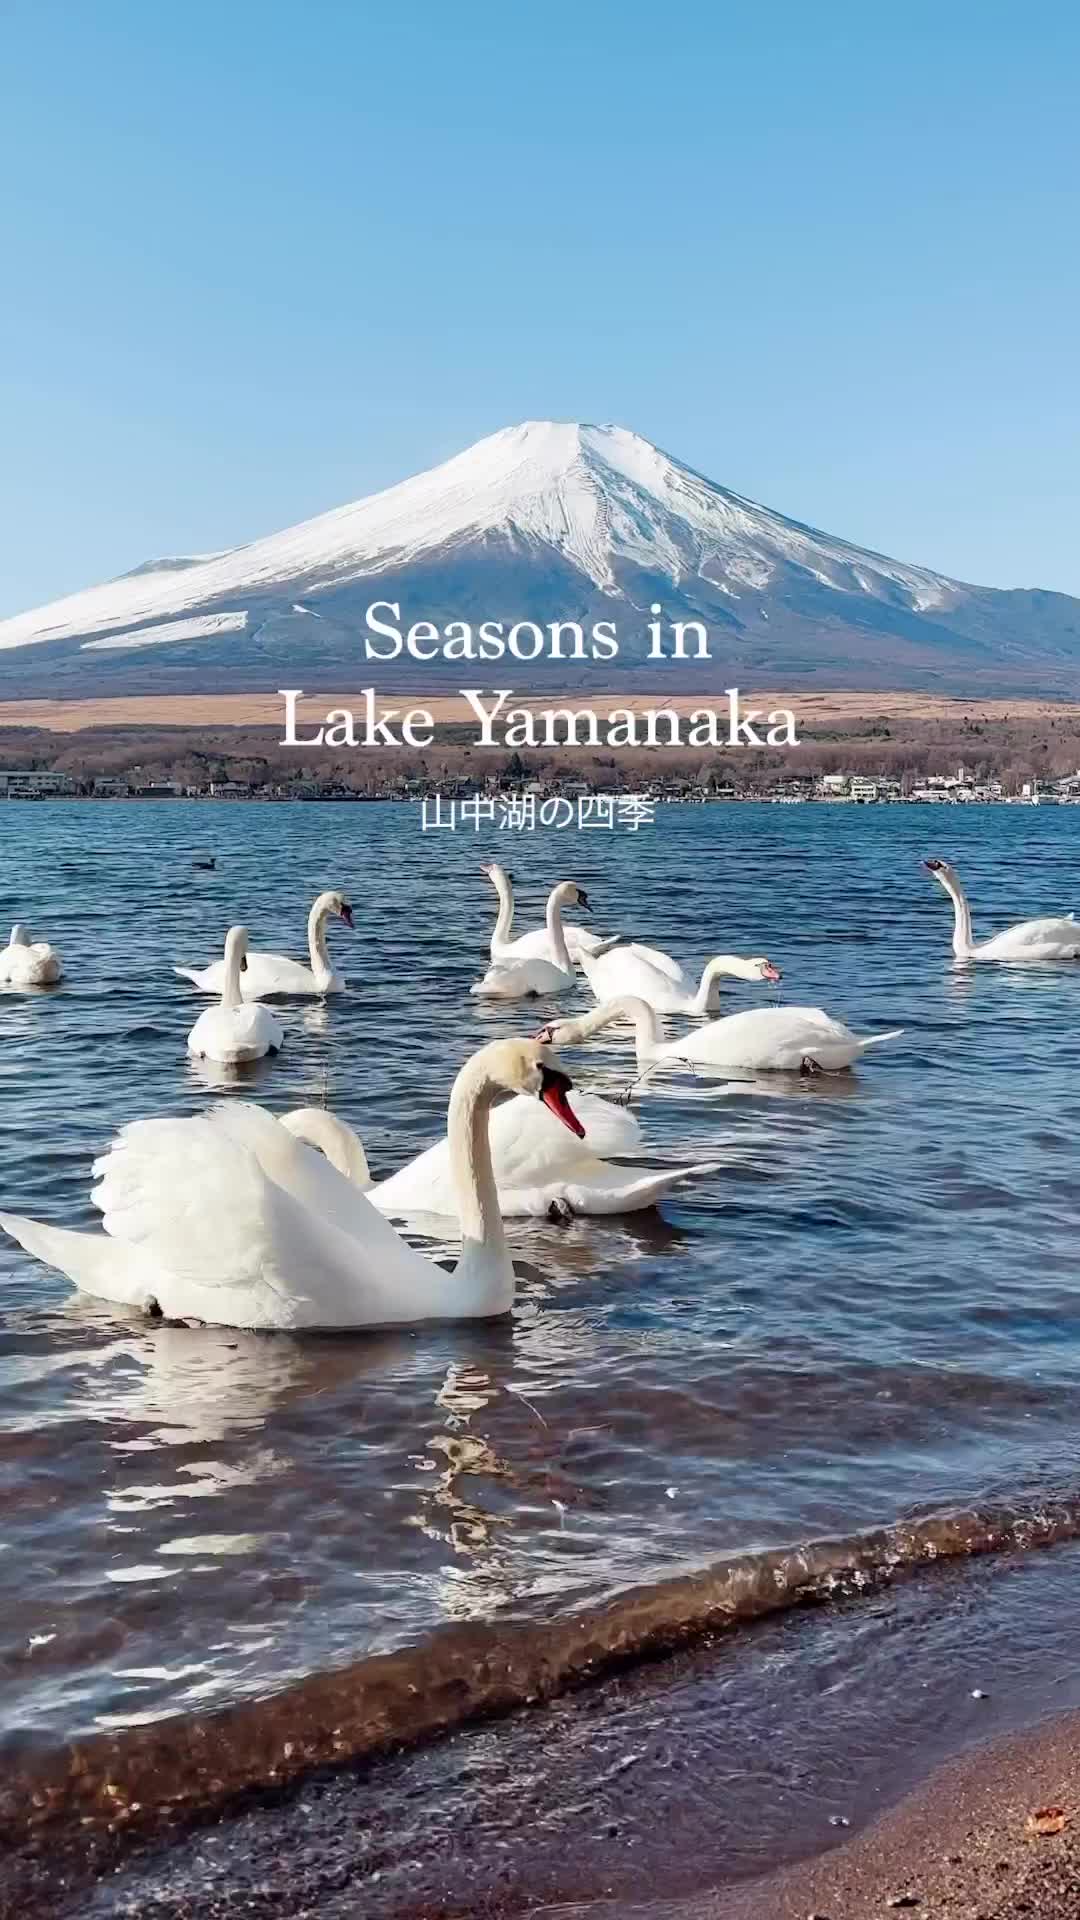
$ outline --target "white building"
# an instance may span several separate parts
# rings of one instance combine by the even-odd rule
[[[74,792],[74,783],[71,777],[64,773],[34,770],[20,771],[0,771],[0,797],[36,797],[67,794]]]

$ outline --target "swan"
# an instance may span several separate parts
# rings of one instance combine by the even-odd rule
[[[572,1083],[549,1052],[533,1039],[492,1042],[469,1059],[453,1083],[447,1127],[463,1247],[451,1272],[417,1253],[358,1189],[261,1107],[233,1100],[197,1117],[144,1119],[128,1125],[94,1168],[94,1201],[104,1215],[104,1232],[78,1232],[2,1213],[0,1224],[26,1251],[66,1274],[80,1290],[145,1311],[239,1328],[341,1330],[501,1315],[512,1307],[516,1281],[495,1190],[488,1130],[491,1107],[504,1091],[540,1099],[574,1133],[581,1129],[567,1098]]]
[[[55,949],[47,942],[30,943],[25,927],[17,923],[12,929],[8,947],[0,950],[0,983],[22,987],[54,984],[61,979],[63,971],[61,959]]]
[[[548,1024],[539,1035],[545,1044],[576,1045],[621,1018],[634,1025],[637,1058],[640,1068],[663,1061],[757,1071],[836,1071],[848,1068],[865,1050],[899,1036],[901,1029],[862,1038],[817,1007],[784,1007],[749,1009],[712,1022],[672,1041],[661,1041],[656,1013],[643,999],[628,995],[610,1000],[579,1019]]]
[[[499,903],[497,919],[490,940],[490,957],[493,962],[504,962],[536,957],[558,961],[548,926],[511,939],[514,911],[513,876],[496,862],[482,864],[481,870],[496,889]],[[566,947],[571,959],[575,959],[582,949],[593,952],[604,944],[600,936],[574,925],[568,925],[563,928]]]
[[[971,910],[956,872],[948,863],[938,859],[928,859],[922,863],[952,899],[954,910],[953,950],[957,958],[978,961],[1032,961],[1080,958],[1080,927],[1071,915],[1061,918],[1050,917],[1022,922],[978,945],[973,942]]]
[[[679,971],[678,979],[654,962],[667,961],[670,968],[678,966],[661,953],[651,957],[653,950],[612,942],[598,955],[581,954],[580,962],[596,1001],[602,1002],[628,995],[642,1000],[658,1012],[704,1014],[718,1005],[717,984],[722,975],[777,983],[783,975],[766,957],[748,959],[730,955],[717,956],[707,963],[697,988]]]
[[[712,1163],[654,1172],[609,1163],[602,1155],[639,1153],[643,1146],[640,1124],[628,1110],[589,1093],[575,1093],[575,1110],[588,1142],[582,1147],[552,1115],[523,1094],[493,1110],[488,1130],[500,1209],[504,1217],[530,1216],[557,1219],[635,1211],[654,1206],[677,1183],[713,1170]],[[386,1214],[452,1214],[456,1211],[450,1144],[446,1136],[384,1181],[373,1183],[362,1143],[353,1129],[325,1109],[301,1108],[283,1115],[280,1122],[296,1137],[319,1149],[336,1169],[366,1192],[371,1203]]]
[[[546,912],[546,936],[553,959],[540,955],[494,960],[481,980],[469,988],[473,996],[511,999],[559,993],[572,989],[577,984],[567,946],[561,911],[563,906],[577,906],[592,912],[586,893],[573,882],[564,882],[554,888],[548,898]],[[583,948],[579,956],[584,964],[585,954]]]
[[[308,946],[310,965],[306,966],[283,954],[252,952],[247,955],[247,967],[241,986],[244,1000],[256,1000],[275,994],[316,995],[345,990],[345,980],[332,968],[326,944],[326,922],[333,916],[340,917],[350,929],[354,926],[351,904],[345,895],[336,891],[325,891],[316,898],[308,916]],[[202,991],[217,994],[221,993],[224,977],[224,963],[217,961],[200,970],[177,966],[172,970],[179,976],[189,980]]]
[[[245,1003],[241,994],[241,976],[247,965],[247,930],[235,925],[226,936],[220,1005],[203,1011],[187,1037],[187,1049],[193,1056],[225,1064],[235,1064],[250,1061],[280,1050],[284,1041],[283,1028],[269,1009],[259,1004]]]

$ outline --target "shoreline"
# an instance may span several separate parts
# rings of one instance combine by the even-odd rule
[[[934,1771],[920,1786],[849,1841],[791,1869],[669,1909],[669,1920],[809,1920],[856,1920],[892,1910],[959,1920],[998,1920],[1029,1914],[1043,1920],[1075,1920],[1080,1910],[1080,1713],[1074,1710],[1024,1732],[985,1744]],[[1067,1824],[1057,1833],[1033,1834],[1026,1823],[1036,1811],[1054,1808],[1065,1813]]]
[[[556,1913],[572,1920],[869,1920],[898,1898],[918,1897],[917,1913],[986,1920],[1026,1909],[986,1905],[986,1889],[1019,1887],[1035,1869],[1074,1894],[1080,1828],[1034,1846],[1022,1829],[1028,1813],[1053,1800],[1071,1808],[1069,1778],[1080,1784],[1080,1676],[1073,1673],[1066,1613],[1080,1563],[1076,1539],[1050,1552],[928,1564],[920,1578],[782,1614],[618,1670],[556,1697],[531,1696],[516,1710],[408,1748],[390,1745],[364,1762],[253,1787],[216,1807],[184,1808],[182,1793],[149,1830],[114,1796],[106,1819],[75,1818],[37,1833],[9,1827],[0,1884],[2,1920],[121,1920],[223,1920],[242,1908],[251,1920],[275,1920],[284,1911],[355,1920],[360,1897],[367,1920],[517,1920]],[[1076,1902],[1031,1908],[1053,1920],[1080,1911]],[[304,1738],[294,1716],[287,1717],[290,1738]]]

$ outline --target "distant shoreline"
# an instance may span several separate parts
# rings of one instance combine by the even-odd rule
[[[279,694],[242,692],[198,695],[122,695],[52,701],[40,698],[0,700],[0,728],[26,727],[58,734],[108,727],[200,729],[211,728],[281,728],[281,702]],[[1080,701],[968,697],[899,691],[754,689],[746,690],[745,698],[758,704],[792,705],[805,725],[813,727],[833,721],[847,725],[868,717],[895,724],[982,718],[991,723],[1005,719],[1069,718],[1080,724]],[[684,714],[701,705],[704,694],[667,694],[663,689],[626,691],[598,687],[588,698],[612,697],[634,712],[662,705]],[[408,698],[423,701],[441,726],[465,725],[475,719],[467,703],[456,694],[429,694],[410,687]],[[314,714],[333,704],[346,705],[357,698],[357,691],[309,691],[299,709]],[[555,698],[584,703],[586,691],[579,686],[560,695],[525,693],[518,696],[522,705],[538,709]],[[403,695],[389,688],[377,696],[381,711]]]

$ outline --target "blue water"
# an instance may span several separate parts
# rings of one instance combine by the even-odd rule
[[[597,928],[650,938],[695,968],[718,949],[767,955],[784,969],[783,1000],[823,1006],[859,1030],[906,1029],[849,1077],[736,1084],[683,1074],[651,1082],[634,1097],[652,1158],[721,1161],[720,1170],[651,1214],[619,1220],[511,1224],[520,1295],[509,1322],[388,1336],[292,1338],[144,1324],[86,1300],[6,1241],[0,1248],[0,1642],[5,1730],[13,1741],[132,1722],[277,1687],[291,1675],[419,1638],[443,1620],[540,1616],[747,1546],[781,1544],[992,1494],[1017,1499],[1071,1485],[1077,1442],[1076,1143],[1080,1118],[1080,966],[955,968],[949,903],[918,864],[930,852],[953,859],[971,892],[977,932],[1080,905],[1073,810],[796,807],[665,808],[640,833],[421,834],[418,810],[401,806],[9,803],[0,808],[0,909],[61,949],[68,977],[47,995],[0,994],[0,1200],[6,1209],[91,1228],[90,1163],[124,1121],[228,1098],[185,1059],[184,1037],[202,1003],[170,966],[213,958],[229,922],[243,920],[257,945],[301,953],[309,900],[328,885],[351,893],[358,931],[330,934],[350,993],[324,1003],[283,1003],[287,1046],[241,1089],[276,1112],[325,1099],[360,1131],[377,1175],[391,1171],[442,1131],[453,1073],[472,1049],[497,1034],[535,1030],[544,1009],[487,1006],[467,996],[485,961],[495,899],[478,866],[496,856],[515,869],[521,928],[538,924],[548,885],[571,877],[589,890]],[[566,1060],[579,1084],[613,1094],[635,1078],[629,1042],[616,1030]],[[736,985],[730,1009],[767,1002],[766,990]],[[192,856],[213,852],[216,872],[193,871]]]

